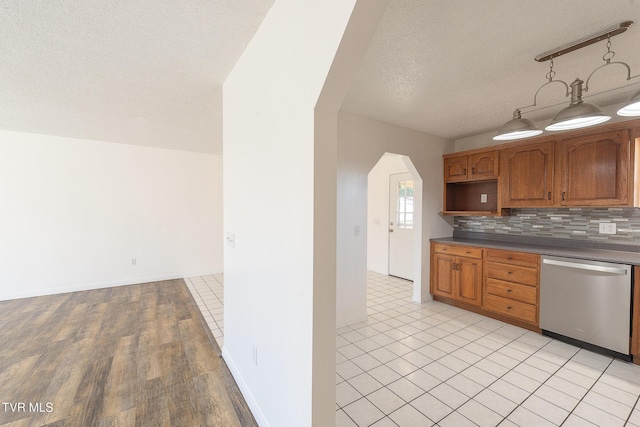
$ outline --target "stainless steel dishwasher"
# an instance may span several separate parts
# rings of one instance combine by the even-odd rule
[[[540,326],[544,334],[596,351],[629,360],[630,356],[631,277],[631,267],[626,265],[566,258],[542,256],[540,287]]]

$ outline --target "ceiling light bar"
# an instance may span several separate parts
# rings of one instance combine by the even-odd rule
[[[550,60],[550,69],[546,75],[547,81],[535,92],[533,105],[518,108],[514,111],[513,118],[500,127],[493,139],[498,140],[509,140],[526,138],[542,133],[531,120],[522,117],[521,110],[537,106],[537,96],[541,89],[553,83],[561,83],[567,90],[565,97],[571,95],[571,103],[555,115],[550,124],[544,128],[548,131],[558,131],[581,128],[596,125],[611,119],[610,115],[604,114],[598,106],[582,101],[582,93],[588,91],[590,78],[599,70],[610,65],[617,65],[625,67],[627,71],[627,80],[638,78],[640,75],[631,76],[631,68],[624,62],[612,61],[616,53],[611,50],[611,37],[623,33],[632,25],[634,21],[626,21],[589,36],[564,45],[536,56],[535,60],[539,62]],[[607,51],[602,58],[605,63],[591,72],[583,89],[584,81],[578,78],[573,82],[569,94],[569,86],[563,80],[555,80],[554,58],[605,39],[607,40]],[[640,116],[640,90],[634,92],[626,103],[616,114],[622,116]]]
[[[633,21],[625,21],[623,22],[608,28],[575,41],[537,55],[534,59],[539,62],[543,62],[574,51],[600,41],[605,40],[617,35],[624,33],[627,29],[633,25]]]

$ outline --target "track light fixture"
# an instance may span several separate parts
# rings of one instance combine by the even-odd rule
[[[632,77],[629,65],[623,62],[612,61],[616,53],[611,50],[611,37],[622,33],[632,25],[634,21],[626,21],[617,25],[589,36],[536,56],[535,60],[540,62],[550,60],[550,68],[546,76],[547,81],[535,92],[533,105],[518,108],[514,111],[513,118],[500,127],[493,140],[509,140],[520,139],[535,136],[542,133],[531,120],[522,117],[520,110],[537,106],[537,95],[545,86],[555,83],[562,84],[565,88],[565,96],[571,96],[571,101],[569,105],[557,113],[545,130],[552,131],[557,131],[581,128],[602,123],[612,118],[602,112],[597,105],[582,101],[582,94],[589,90],[589,81],[594,74],[602,68],[611,65],[620,65],[626,67],[628,80],[640,77],[640,74]],[[555,80],[554,58],[605,39],[607,40],[607,51],[602,58],[605,63],[594,70],[587,79],[586,83],[578,78],[569,85],[561,80]],[[625,106],[618,111],[618,115],[625,116],[640,116],[640,89],[632,94]]]

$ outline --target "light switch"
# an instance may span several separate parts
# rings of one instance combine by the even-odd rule
[[[235,247],[235,234],[230,232],[227,232],[225,235],[225,242],[226,246],[233,248]]]

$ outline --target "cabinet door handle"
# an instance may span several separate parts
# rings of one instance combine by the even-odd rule
[[[467,174],[467,170],[465,167],[463,170],[463,175],[466,175]]]
[[[548,195],[548,200],[551,200],[551,193],[549,190]]]
[[[475,167],[473,167],[472,170],[472,174],[473,174],[477,173],[475,171]]]
[[[562,201],[565,201],[565,196],[566,192],[564,190],[562,193]]]

